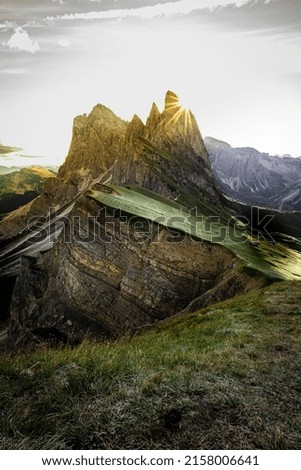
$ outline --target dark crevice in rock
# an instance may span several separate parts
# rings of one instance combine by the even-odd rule
[[[16,281],[16,277],[14,276],[10,277],[0,278],[0,289],[1,293],[0,308],[0,323],[4,323],[8,322],[10,315],[10,307],[12,296]]]

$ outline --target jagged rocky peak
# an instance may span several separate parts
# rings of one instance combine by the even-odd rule
[[[153,103],[151,109],[151,110],[146,122],[146,128],[150,131],[154,131],[154,130],[157,126],[161,120],[161,114],[156,104],[157,103]]]
[[[190,109],[187,109],[183,106],[182,106],[180,98],[172,91],[167,91],[165,98],[165,103],[163,115],[166,119],[168,123],[172,124],[173,123],[177,124],[181,120],[185,121],[186,125],[185,130],[188,130],[189,126],[196,125],[196,121],[192,122],[193,115]]]
[[[69,194],[88,187],[93,181],[105,174],[113,184],[141,186],[168,197],[173,198],[177,196],[176,188],[182,188],[205,200],[210,199],[215,204],[219,203],[221,195],[215,183],[202,137],[193,114],[181,107],[179,99],[173,91],[167,91],[165,99],[165,106],[162,113],[154,102],[145,125],[136,114],[129,123],[120,118],[109,108],[100,104],[96,105],[89,114],[78,116],[74,119],[72,140],[66,160],[59,170],[57,185],[70,188],[59,192],[62,204],[67,203]],[[23,227],[32,216],[37,214],[31,209],[36,207],[36,202],[31,208],[25,207],[21,216],[13,215],[16,230],[8,232],[6,228],[2,230],[5,237],[10,236]],[[47,208],[49,201],[58,200],[54,184],[52,192],[45,189],[38,200],[39,206]],[[2,228],[0,223],[0,234]]]
[[[143,122],[138,115],[135,114],[132,119],[127,128],[126,137],[134,134],[136,135],[138,134],[139,135],[143,134],[144,128],[145,127]]]
[[[113,125],[120,126],[127,125],[128,123],[129,122],[125,121],[118,116],[109,108],[102,104],[97,104],[93,109],[89,116],[88,117],[90,120],[101,121],[107,128]]]
[[[188,155],[190,159],[195,159],[198,155],[207,167],[208,165],[208,158],[198,126],[192,112],[182,108],[178,97],[173,91],[167,91],[165,98],[165,106],[162,114],[154,102],[151,108],[150,113],[145,125],[139,117],[135,114],[131,122],[127,122],[117,116],[112,110],[101,104],[96,105],[89,115],[77,116],[74,121],[72,141],[68,155],[65,162],[59,171],[58,177],[76,182],[81,178],[85,178],[89,175],[94,178],[99,174],[108,169],[119,160],[132,157],[134,161],[138,160],[142,151],[141,142],[144,139],[164,150],[172,152],[175,157],[182,155]]]
[[[164,112],[166,115],[169,114],[174,114],[181,109],[181,106],[179,98],[175,93],[169,90],[170,91],[167,91],[165,98],[165,105]]]
[[[135,114],[131,121],[128,125],[125,137],[124,150],[124,156],[132,155],[134,160],[138,158],[141,150],[141,138],[144,134],[145,127],[143,122],[138,115]]]
[[[111,167],[114,161],[122,156],[125,137],[128,126],[128,122],[120,118],[111,110],[104,105],[98,104],[93,109],[89,115],[84,114],[75,118],[73,126],[73,133],[70,148],[65,162],[59,170],[58,177],[75,180],[81,175],[88,174],[95,178],[97,175]]]
[[[56,207],[58,196],[61,202],[60,209],[68,202],[70,228],[56,240],[52,251],[43,255],[37,265],[26,259],[22,266],[12,299],[10,336],[15,343],[32,339],[40,329],[54,329],[61,335],[78,340],[89,333],[100,338],[115,338],[131,330],[175,314],[197,299],[199,306],[212,297],[212,288],[220,301],[226,299],[234,285],[238,293],[245,287],[241,274],[228,271],[233,256],[223,248],[195,242],[186,236],[180,244],[178,239],[169,240],[171,233],[155,224],[149,228],[148,220],[138,229],[132,217],[124,224],[118,213],[114,214],[115,228],[120,227],[120,233],[111,233],[105,215],[100,212],[101,206],[88,196],[85,190],[104,174],[106,180],[115,185],[144,188],[188,206],[199,200],[210,216],[212,209],[222,207],[222,199],[213,179],[201,135],[193,115],[181,108],[177,96],[169,91],[166,96],[165,108],[162,114],[154,103],[145,126],[136,114],[130,122],[125,122],[103,105],[97,105],[90,114],[75,118],[70,151],[58,177],[47,183],[42,194],[23,216],[27,223],[32,215],[45,214],[48,206]],[[185,116],[190,116],[191,127],[187,130]],[[92,216],[98,222],[97,229],[91,221]],[[150,233],[143,241],[141,233]],[[20,232],[20,219],[16,234]]]
[[[151,141],[160,145],[164,144],[164,141],[172,142],[175,149],[182,153],[191,153],[191,155],[200,155],[206,166],[209,166],[209,160],[202,136],[195,117],[191,111],[182,107],[179,97],[173,92],[169,90],[165,96],[165,102],[164,111],[161,113],[155,104],[153,104],[150,115],[146,123],[144,136]]]
[[[135,113],[130,123],[122,120],[104,105],[96,105],[90,114],[81,116],[75,119],[72,141],[67,159],[59,172],[59,177],[74,183],[80,188],[88,182],[94,180],[107,170],[111,170],[111,181],[115,184],[125,185],[130,184],[139,185],[168,196],[171,194],[167,182],[158,174],[163,171],[166,177],[174,181],[175,185],[191,189],[191,182],[201,193],[209,193],[219,200],[218,192],[213,181],[208,157],[198,125],[191,111],[183,108],[177,95],[171,91],[167,91],[165,98],[165,105],[162,113],[154,102],[145,125]],[[169,156],[169,164],[166,158],[162,157],[162,152]]]
[[[109,108],[101,104],[97,104],[88,115],[85,113],[81,115],[75,117],[73,123],[73,133],[78,134],[80,130],[88,125],[93,125],[96,123],[97,127],[102,126],[102,132],[106,129],[110,129],[126,125],[128,122],[124,121],[119,117]]]

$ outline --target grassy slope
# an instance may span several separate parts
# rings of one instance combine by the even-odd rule
[[[297,282],[285,282],[275,284],[259,292],[216,305],[199,312],[176,318],[136,337],[114,344],[83,344],[76,348],[55,349],[43,349],[38,352],[1,360],[0,373],[1,433],[0,448],[82,448],[86,449],[123,448],[154,448],[289,449],[301,448],[301,382],[300,378],[301,348],[301,285]]]

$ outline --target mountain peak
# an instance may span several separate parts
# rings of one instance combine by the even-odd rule
[[[223,147],[232,148],[231,145],[224,141],[216,139],[216,138],[209,136],[208,136],[204,138],[205,147],[206,145],[210,146]]]
[[[132,119],[130,123],[130,125],[135,126],[144,126],[143,122],[140,117],[136,114],[134,114]]]
[[[150,119],[155,118],[157,120],[159,117],[160,119],[161,114],[155,102],[152,105],[151,110],[149,116]]]
[[[174,114],[180,107],[181,109],[180,101],[177,95],[173,92],[169,90],[168,90],[165,97],[165,106],[164,111],[167,115],[168,112],[168,114],[172,112]]]
[[[154,103],[153,102],[151,109],[151,110],[146,122],[146,128],[147,132],[152,133],[161,120],[161,114],[156,104]]]
[[[127,128],[126,135],[126,140],[128,140],[130,138],[140,136],[143,134],[144,128],[144,124],[140,118],[136,113],[133,117]]]

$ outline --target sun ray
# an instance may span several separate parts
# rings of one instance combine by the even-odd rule
[[[189,108],[181,104],[177,96],[170,96],[165,108],[166,116],[168,118],[168,124],[176,124],[181,118],[183,123],[185,133],[189,133],[188,132],[192,125],[191,116],[191,112]]]
[[[179,108],[177,112],[172,116],[168,122],[168,124],[175,123],[177,123],[184,111],[182,108]]]
[[[187,133],[188,129],[188,113],[186,109],[185,109],[184,113],[184,117],[185,125],[184,123],[185,129],[185,133]]]

